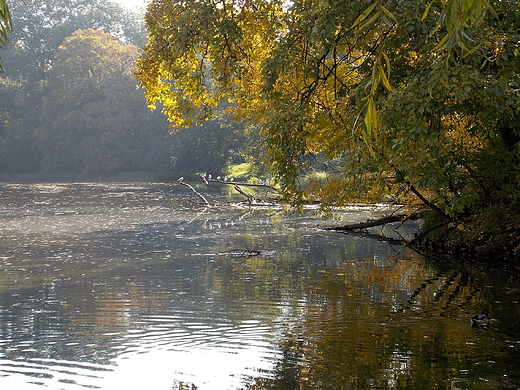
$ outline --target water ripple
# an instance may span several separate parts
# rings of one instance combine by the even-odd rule
[[[185,197],[168,184],[44,184],[40,185],[1,185],[0,205],[0,386],[1,390],[66,389],[178,390],[196,386],[200,390],[255,388],[421,388],[425,381],[434,387],[483,388],[484,378],[496,388],[517,388],[520,382],[510,364],[520,357],[518,280],[430,262],[417,254],[359,235],[340,235],[315,229],[318,223],[330,224],[309,213],[294,215],[268,211],[229,210],[189,207]],[[489,306],[495,319],[487,332],[470,328],[468,316]],[[345,210],[345,221],[362,221],[373,215],[374,209]],[[228,256],[238,248],[262,251],[258,257]]]
[[[107,372],[113,371],[113,367],[85,362],[75,362],[47,359],[31,359],[26,361],[6,360],[0,360],[0,376],[5,376],[6,378],[2,380],[3,387],[1,388],[23,390],[28,389],[34,386],[39,386],[53,389],[57,388],[64,389],[76,389],[78,387],[97,389],[101,388],[104,379]],[[27,377],[35,378],[31,381],[27,381]]]

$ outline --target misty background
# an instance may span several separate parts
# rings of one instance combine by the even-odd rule
[[[135,62],[146,39],[141,13],[121,6],[118,2],[101,0],[27,0],[10,4],[13,26],[8,48],[2,52],[4,71],[0,76],[0,177],[3,181],[14,180],[170,180],[181,176],[195,177],[200,173],[225,174],[230,165],[254,160],[254,151],[240,124],[231,121],[222,114],[219,118],[205,124],[171,134],[166,118],[159,110],[151,111],[147,106],[143,91],[137,88],[138,81],[134,76]]]

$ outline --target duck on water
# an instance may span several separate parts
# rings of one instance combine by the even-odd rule
[[[484,328],[488,327],[490,322],[490,318],[488,316],[489,312],[488,309],[484,309],[480,314],[476,314],[472,316],[470,321],[472,327]]]

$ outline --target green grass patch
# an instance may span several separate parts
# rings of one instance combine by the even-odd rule
[[[244,180],[244,181],[252,179],[253,176],[251,163],[245,162],[245,163],[230,165],[227,171],[227,177],[237,179]]]

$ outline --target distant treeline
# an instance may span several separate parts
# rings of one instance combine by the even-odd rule
[[[34,177],[70,177],[74,175],[96,176],[125,174],[131,172],[148,172],[164,178],[199,172],[221,173],[229,163],[241,158],[238,150],[246,142],[235,127],[220,120],[170,134],[166,119],[160,110],[152,111],[148,108],[142,90],[136,89],[135,60],[147,37],[140,16],[112,2],[103,0],[24,0],[10,3],[13,27],[8,48],[2,52],[4,72],[0,76],[0,174],[8,175],[25,174]]]

